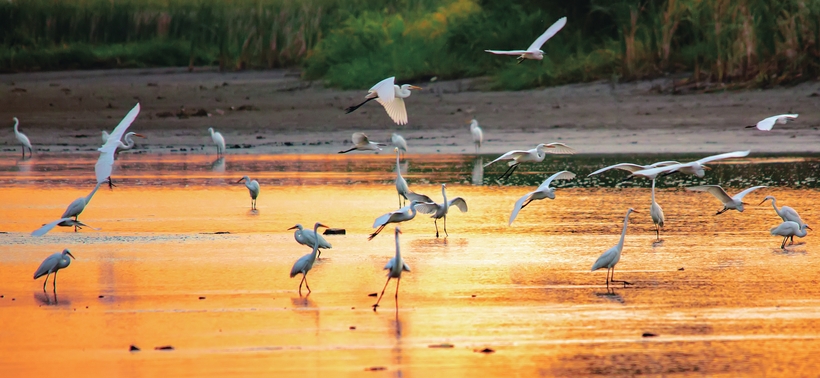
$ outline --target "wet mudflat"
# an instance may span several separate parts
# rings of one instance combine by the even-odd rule
[[[101,231],[56,229],[39,239],[27,235],[43,223],[56,219],[73,199],[89,194],[95,157],[54,155],[21,162],[5,158],[0,166],[0,226],[3,251],[0,255],[0,364],[10,376],[87,376],[91,374],[127,376],[325,375],[424,376],[509,374],[554,376],[668,374],[721,376],[814,375],[815,356],[820,349],[820,290],[817,286],[818,253],[812,232],[784,251],[768,230],[780,223],[770,204],[756,205],[767,195],[776,195],[779,205],[793,206],[809,224],[817,223],[816,157],[757,157],[714,166],[704,179],[668,176],[656,195],[668,219],[658,244],[650,217],[648,181],[614,185],[624,176],[613,172],[593,181],[584,177],[594,167],[637,159],[662,160],[666,157],[560,157],[516,174],[521,186],[499,186],[493,182],[504,168],[490,166],[477,178],[473,156],[412,156],[404,174],[413,190],[441,199],[439,182],[447,182],[448,197],[465,197],[470,211],[450,210],[447,238],[436,238],[433,220],[423,214],[402,226],[402,256],[413,270],[402,277],[398,304],[394,300],[395,281],[391,283],[377,313],[370,308],[386,280],[382,268],[395,252],[392,227],[367,242],[374,218],[398,207],[391,168],[395,158],[388,156],[228,156],[222,163],[207,156],[122,155],[115,173],[116,188],[100,190],[79,219]],[[326,236],[332,246],[307,276],[313,292],[307,297],[297,294],[299,279],[287,277],[292,263],[311,249],[296,243],[288,226],[318,222],[348,230],[346,235]],[[556,199],[532,202],[509,227],[507,223],[513,203],[551,173],[568,167],[579,174],[578,180],[559,183]],[[606,290],[604,271],[588,272],[598,255],[617,243],[626,208],[635,207],[615,277],[635,284]],[[727,183],[730,194],[752,185],[773,185],[746,196],[746,211],[713,215],[723,207],[711,194],[686,192],[679,185]],[[47,254],[69,248],[78,259],[59,273],[56,295],[30,276]],[[257,178],[262,185],[257,212],[250,211],[250,199],[237,174]],[[170,344],[174,350],[154,350]],[[142,351],[128,352],[131,344]]]

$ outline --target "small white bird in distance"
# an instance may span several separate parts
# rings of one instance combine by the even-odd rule
[[[700,186],[687,187],[686,190],[708,192],[718,199],[723,203],[724,208],[716,213],[715,215],[721,214],[731,209],[734,209],[740,212],[743,212],[745,203],[741,201],[746,195],[755,190],[767,187],[765,186],[755,186],[747,189],[731,197],[727,194],[723,188],[718,185],[704,185]]]
[[[290,278],[296,277],[295,276],[300,273],[304,275],[300,283],[299,290],[299,294],[301,297],[301,288],[303,283],[310,294],[311,290],[306,280],[306,275],[312,268],[316,260],[319,246],[318,242],[315,241],[312,252],[301,257],[296,261],[292,267],[290,274]],[[313,231],[315,235],[317,230],[320,227],[328,228],[328,227],[318,222],[314,226]]]
[[[209,128],[208,130],[212,139],[213,143],[217,146],[217,152],[218,156],[223,156],[226,148],[225,140],[220,132],[216,132],[213,128]]]
[[[511,225],[516,218],[519,212],[531,202],[535,200],[540,200],[545,198],[554,199],[555,197],[555,189],[549,186],[553,180],[569,180],[575,178],[576,174],[568,171],[560,171],[547,178],[535,191],[528,193],[516,201],[515,205],[510,217],[508,225]]]
[[[544,52],[541,49],[544,43],[551,38],[566,25],[567,20],[566,17],[562,17],[553,24],[525,50],[513,50],[509,51],[491,50],[484,50],[487,52],[498,55],[511,55],[515,56],[518,55],[517,60],[519,65],[524,59],[542,60]]]
[[[67,248],[62,251],[55,253],[47,257],[41,264],[35,272],[33,277],[36,279],[45,275],[46,277],[43,287],[44,293],[46,290],[46,285],[50,274],[54,273],[55,276],[52,281],[53,285],[53,290],[56,294],[56,279],[58,270],[66,268],[70,265],[70,258],[74,258],[74,257]]]
[[[287,230],[297,229],[294,232],[294,238],[298,243],[312,248],[316,243],[318,238],[318,256],[321,256],[321,249],[331,249],[332,245],[320,234],[318,234],[311,230],[305,230],[301,224],[297,224]]]
[[[17,117],[13,117],[14,125],[14,133],[17,140],[21,145],[22,157],[25,158],[25,149],[28,148],[30,152],[30,157],[34,156],[33,155],[33,151],[31,143],[28,137],[24,134],[18,130],[19,125],[19,121]]]
[[[785,249],[786,241],[790,238],[797,236],[801,238],[807,236],[807,231],[812,229],[806,224],[800,225],[799,223],[791,221],[785,221],[776,227],[772,228],[770,232],[772,236],[780,236],[784,237],[784,238],[781,244],[781,249]]]
[[[260,186],[257,180],[251,180],[247,175],[237,181],[237,183],[243,182],[249,191],[250,196],[252,200],[252,210],[256,210],[256,201],[258,196],[260,192]]]
[[[398,210],[382,215],[375,219],[373,227],[378,229],[369,235],[368,240],[371,240],[381,232],[387,224],[394,223],[399,223],[411,220],[416,216],[417,212],[416,206],[420,203],[412,199],[410,204]]]
[[[352,134],[352,138],[351,139],[354,144],[352,148],[345,150],[337,152],[341,154],[356,150],[363,151],[380,151],[382,146],[386,146],[386,144],[373,142],[369,141],[367,135],[361,132],[357,132]]]
[[[746,128],[756,128],[760,130],[767,131],[771,131],[775,124],[787,124],[788,122],[797,118],[799,114],[783,114],[781,115],[771,116],[760,121],[755,125],[746,126]]]
[[[57,226],[66,227],[75,227],[75,231],[83,227],[87,227],[99,231],[100,229],[89,226],[77,220],[68,217],[66,218],[62,218],[43,225],[42,227],[36,230],[31,233],[32,236],[37,237],[44,235]]]
[[[631,208],[629,208],[624,219],[623,229],[618,244],[604,252],[596,261],[590,270],[593,271],[604,268],[607,268],[607,279],[606,284],[609,289],[609,282],[622,282],[624,286],[631,284],[630,282],[618,280],[614,280],[614,268],[620,259],[624,244],[625,235],[627,230],[629,215],[632,213],[639,213]]]
[[[481,145],[483,141],[483,133],[476,119],[472,119],[470,125],[470,129],[476,153],[478,153],[480,149]]]
[[[658,167],[662,167],[680,163],[676,161],[663,161],[661,162],[657,162],[650,165],[641,165],[630,163],[621,163],[602,168],[591,173],[587,177],[599,174],[612,169],[617,169],[630,172],[631,173],[639,171]]]
[[[664,176],[678,172],[690,175],[694,175],[700,178],[705,177],[705,170],[711,169],[704,164],[714,161],[731,158],[738,158],[747,156],[751,151],[747,150],[745,151],[737,151],[706,157],[696,161],[662,166],[636,171],[627,177],[626,180],[636,177],[644,177],[650,179],[658,178],[658,175]]]
[[[369,89],[365,102],[346,108],[346,114],[351,113],[368,102],[375,99],[384,107],[386,111],[393,121],[399,125],[407,124],[408,120],[407,113],[403,99],[411,96],[411,90],[421,90],[422,88],[416,86],[405,84],[400,87],[394,84],[395,77],[390,77],[381,81]]]
[[[113,169],[115,151],[122,145],[121,139],[138,115],[140,111],[140,105],[138,102],[120,122],[111,133],[107,141],[102,147],[98,149],[100,156],[95,166],[95,173],[98,184],[108,180],[109,187],[113,187],[113,182],[110,177]]]
[[[763,200],[759,205],[761,205],[768,200],[772,200],[772,205],[776,213],[784,222],[788,221],[792,221],[797,223],[801,225],[805,225],[797,211],[792,208],[788,206],[783,206],[778,209],[776,202],[776,198],[773,196],[766,196]],[[791,238],[791,243],[793,243],[793,235]]]
[[[499,180],[510,176],[517,168],[520,163],[530,162],[535,163],[539,163],[543,161],[547,153],[556,154],[575,154],[576,151],[562,143],[551,143],[547,144],[538,144],[535,148],[528,150],[516,150],[510,151],[483,166],[486,167],[496,162],[503,160],[510,160],[508,163],[509,167],[505,173],[500,176]]]
[[[396,305],[398,308],[398,293],[402,272],[406,271],[411,272],[410,267],[402,260],[400,252],[399,235],[401,232],[398,226],[395,229],[395,235],[396,249],[395,256],[389,260],[389,262],[385,265],[384,270],[388,270],[387,276],[387,280],[379,297],[376,304],[372,305],[374,313],[379,305],[381,299],[391,278],[396,278],[397,280],[396,292],[395,297]]]
[[[441,203],[430,202],[417,205],[417,210],[422,213],[427,214],[434,214],[430,217],[433,218],[436,229],[436,237],[439,238],[439,232],[437,226],[437,220],[443,218],[444,220],[444,231],[446,236],[449,236],[446,227],[446,220],[449,207],[455,206],[463,212],[467,212],[468,210],[466,202],[463,198],[459,197],[454,198],[448,201],[446,194],[446,185],[442,183],[442,190],[443,202]]]
[[[391,137],[392,144],[399,149],[402,153],[406,153],[407,151],[407,143],[405,139],[400,135],[396,133],[393,133]]]

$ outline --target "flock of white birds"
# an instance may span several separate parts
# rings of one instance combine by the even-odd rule
[[[393,133],[391,139],[396,155],[396,176],[395,185],[399,199],[399,209],[377,217],[372,227],[376,229],[367,239],[371,240],[390,224],[397,224],[414,219],[417,213],[431,214],[436,228],[436,238],[440,235],[437,222],[442,218],[444,234],[448,236],[446,222],[449,208],[455,206],[464,213],[468,210],[466,200],[458,196],[448,200],[445,183],[441,185],[443,201],[439,204],[426,195],[412,191],[401,174],[399,163],[403,153],[408,149],[406,140],[400,135]],[[88,226],[77,219],[103,183],[114,186],[111,176],[117,151],[133,148],[132,136],[144,137],[138,133],[126,132],[141,110],[138,103],[111,133],[102,131],[103,146],[98,149],[100,156],[95,166],[96,184],[88,196],[79,198],[71,203],[61,217],[32,232],[32,236],[41,236],[57,226],[80,228]],[[737,151],[707,157],[691,162],[664,161],[645,166],[631,163],[622,163],[602,168],[590,174],[595,175],[614,169],[631,172],[627,179],[642,177],[652,180],[650,215],[656,228],[656,238],[660,242],[660,231],[664,224],[664,216],[661,206],[655,201],[655,182],[657,178],[676,173],[704,177],[707,163],[723,159],[746,157],[751,151]],[[409,84],[396,85],[394,76],[379,82],[369,90],[363,102],[347,108],[345,112],[350,113],[372,100],[376,100],[396,124],[403,125],[409,123],[404,99],[411,95],[411,90],[423,89]],[[310,292],[306,277],[323,249],[333,248],[318,232],[318,228],[327,226],[317,222],[311,231],[300,224],[293,226],[296,242],[313,248],[311,253],[300,257],[291,268],[290,277],[302,274],[299,290],[300,296],[303,283]],[[512,150],[487,163],[485,167],[500,161],[507,161],[508,167],[499,179],[510,176],[521,163],[541,163],[548,154],[575,154],[574,149],[562,143],[539,144],[530,150]],[[782,249],[790,238],[806,236],[809,227],[794,209],[786,206],[778,208],[774,196],[767,196],[761,203],[771,200],[775,211],[784,222],[771,229],[771,234],[783,237]],[[535,190],[526,194],[516,201],[509,219],[510,226],[522,210],[534,200],[555,199],[555,189],[549,185],[556,180],[571,180],[577,175],[568,171],[560,171],[550,176]],[[614,269],[621,256],[630,214],[638,211],[628,208],[619,242],[600,256],[592,266],[592,271],[607,268],[606,287],[612,282],[619,282],[626,286],[630,282],[614,280]],[[551,26],[525,50],[500,51],[485,50],[494,54],[518,56],[518,64],[527,59],[543,60],[542,45],[564,27],[567,18],[561,18]],[[703,185],[685,188],[690,191],[709,192],[723,203],[723,207],[716,215],[732,209],[743,212],[744,206],[743,198],[751,192],[765,186],[753,186],[731,197],[722,187],[715,185]],[[68,266],[73,255],[66,249],[47,257],[34,274],[35,279],[45,275],[44,292],[50,274],[55,274],[52,282],[56,293],[56,272]],[[374,307],[376,309],[390,280],[397,279],[396,300],[402,272],[411,270],[401,257],[399,240],[400,228],[395,226],[396,253],[383,269],[388,270],[387,281]],[[346,153],[353,151],[378,151],[388,144],[372,142],[364,133],[357,132],[352,135],[353,147],[339,152]],[[784,114],[767,118],[750,127],[768,131],[776,124],[783,124],[796,118],[798,114]],[[250,193],[252,210],[255,210],[260,187],[257,181],[245,176],[237,182],[244,182]],[[21,146],[24,159],[26,147],[32,157],[33,151],[29,139],[18,129],[19,121],[14,117],[14,133]],[[477,154],[485,136],[474,118],[469,127]],[[225,140],[221,133],[208,128],[219,157],[225,153]],[[406,201],[410,201],[409,205],[402,206]]]

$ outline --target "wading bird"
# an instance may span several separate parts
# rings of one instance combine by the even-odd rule
[[[395,211],[383,215],[379,217],[374,221],[373,228],[378,228],[375,232],[369,235],[368,240],[371,240],[381,232],[387,224],[394,223],[399,223],[411,220],[416,216],[417,212],[416,206],[420,203],[412,199],[409,205]]]
[[[812,230],[809,226],[805,224],[800,224],[796,222],[792,221],[785,221],[776,227],[772,228],[770,232],[772,236],[780,236],[784,237],[784,238],[781,244],[781,249],[785,249],[786,241],[790,238],[797,236],[801,238],[807,236],[807,230]]]
[[[62,218],[43,225],[42,227],[36,230],[31,233],[32,236],[37,237],[44,235],[57,226],[66,227],[75,227],[75,231],[83,227],[87,227],[99,231],[99,228],[91,227],[77,220],[68,217],[66,218]]]
[[[439,238],[439,232],[437,226],[437,219],[444,218],[444,227],[445,235],[449,236],[446,227],[446,220],[449,207],[454,206],[454,205],[462,211],[460,212],[467,212],[468,210],[466,202],[462,197],[456,197],[449,201],[447,200],[446,191],[446,185],[442,183],[442,190],[443,202],[439,204],[434,202],[424,203],[417,205],[418,211],[425,214],[434,214],[430,217],[433,218],[436,229],[436,237]]]
[[[565,26],[567,21],[566,17],[562,17],[553,24],[525,50],[513,50],[509,51],[489,50],[484,50],[487,52],[498,55],[509,55],[518,56],[517,59],[519,65],[524,59],[542,60],[544,52],[541,49],[544,43],[552,37]]]
[[[391,137],[391,141],[394,146],[398,148],[401,152],[402,153],[406,153],[407,151],[407,143],[405,139],[400,135],[396,133],[393,133]]]
[[[660,241],[659,235],[659,231],[664,225],[664,221],[665,219],[663,211],[660,205],[656,202],[655,197],[655,183],[656,181],[653,177],[652,182],[651,202],[650,211],[650,215],[656,227],[656,240]]]
[[[420,90],[423,88],[407,84],[400,86],[394,84],[395,77],[390,77],[381,81],[368,90],[368,94],[365,96],[366,100],[359,104],[346,108],[346,113],[348,114],[354,111],[368,102],[375,99],[384,107],[386,111],[393,121],[399,125],[407,124],[408,120],[405,104],[403,99],[411,96],[411,90]]]
[[[659,167],[667,166],[675,164],[682,164],[676,161],[663,161],[661,162],[657,162],[650,165],[641,165],[630,163],[621,163],[602,168],[589,174],[588,177],[599,174],[612,169],[617,169],[627,171],[631,173],[643,170]]]
[[[577,175],[568,171],[561,171],[554,174],[545,180],[535,191],[528,193],[516,201],[515,205],[510,217],[508,225],[511,225],[517,216],[520,210],[527,206],[531,202],[535,200],[540,200],[545,198],[554,199],[555,195],[554,188],[549,186],[553,180],[567,180],[572,179]]]
[[[294,232],[294,237],[296,241],[300,244],[310,247],[312,247],[317,244],[317,238],[318,240],[318,256],[322,255],[321,254],[321,249],[331,249],[332,245],[321,235],[310,230],[305,230],[301,224],[297,224],[287,230],[297,229]]]
[[[478,123],[477,119],[472,119],[470,126],[470,130],[475,148],[476,153],[478,153],[480,149],[481,145],[483,141],[483,132]]]
[[[361,132],[357,132],[352,134],[352,138],[351,139],[354,144],[352,148],[345,150],[337,152],[341,154],[356,150],[363,151],[380,151],[382,146],[386,146],[385,144],[373,142],[370,142],[366,134]]]
[[[391,278],[396,278],[397,280],[396,292],[395,296],[396,306],[398,306],[398,293],[402,272],[406,271],[411,272],[410,268],[403,260],[400,253],[399,234],[401,234],[399,227],[395,227],[395,232],[396,252],[394,257],[385,265],[384,270],[388,270],[387,276],[387,280],[379,297],[376,304],[373,305],[373,310],[376,311],[376,309],[379,305],[381,299]]]
[[[114,159],[114,155],[118,147],[123,144],[120,140],[138,115],[140,111],[140,105],[138,102],[121,121],[110,134],[108,140],[102,147],[98,149],[100,156],[95,166],[95,173],[98,184],[103,182],[108,181],[109,187],[113,187],[113,183],[110,177],[113,170]]]
[[[299,290],[299,294],[301,297],[301,287],[304,282],[309,294],[311,291],[308,284],[306,278],[307,273],[311,270],[317,257],[317,252],[319,247],[318,240],[314,243],[312,252],[301,257],[294,263],[290,273],[290,278],[296,277],[295,276],[300,273],[304,275],[300,283]],[[314,225],[313,233],[315,234],[319,227],[329,227],[317,222]]]
[[[226,145],[225,140],[220,132],[216,132],[213,128],[209,128],[208,130],[212,139],[213,143],[217,146],[217,152],[218,156],[223,156],[225,151]]]
[[[759,205],[761,205],[768,200],[772,200],[772,205],[776,213],[784,222],[789,221],[797,222],[800,226],[805,225],[798,213],[792,208],[788,206],[783,206],[778,209],[776,204],[776,200],[774,196],[766,196],[763,200]],[[791,243],[793,243],[793,235],[791,238]]]
[[[618,244],[604,252],[596,261],[590,270],[593,271],[604,268],[607,268],[607,279],[606,284],[609,289],[609,282],[622,282],[625,288],[630,283],[626,281],[614,280],[614,269],[617,263],[619,262],[623,248],[625,235],[627,230],[629,215],[634,212],[639,213],[631,208],[629,208],[624,219],[623,229]]]
[[[260,192],[260,186],[257,180],[251,180],[247,175],[237,181],[237,183],[243,182],[249,191],[250,196],[252,200],[252,210],[256,210],[256,201],[258,196]]]
[[[745,157],[751,152],[748,150],[746,151],[738,151],[710,156],[696,161],[662,166],[633,172],[626,180],[636,177],[644,177],[650,179],[656,178],[660,175],[663,176],[677,172],[696,176],[700,178],[704,177],[706,170],[711,169],[704,164],[714,161],[723,159]]]
[[[52,280],[53,286],[53,290],[56,294],[56,279],[58,270],[66,268],[70,265],[70,258],[75,258],[68,249],[64,249],[62,252],[58,252],[51,255],[46,258],[35,272],[33,277],[36,279],[45,275],[46,277],[43,287],[44,293],[46,290],[47,279],[52,272],[55,276]]]
[[[755,125],[746,126],[746,128],[756,128],[760,130],[767,131],[771,131],[775,124],[787,124],[788,122],[797,118],[799,114],[783,114],[766,118],[760,121]]]
[[[528,150],[516,150],[510,151],[483,166],[486,167],[496,162],[503,160],[510,160],[508,163],[509,167],[501,177],[500,175],[499,180],[510,176],[517,168],[519,164],[527,162],[538,163],[543,161],[547,153],[556,154],[575,154],[576,151],[562,143],[551,143],[547,144],[538,144],[535,148]]]
[[[743,212],[745,203],[741,201],[746,195],[755,190],[767,187],[765,186],[755,186],[747,189],[731,197],[727,194],[723,188],[717,185],[705,185],[701,186],[686,187],[686,190],[708,192],[714,196],[722,202],[724,206],[723,210],[718,211],[715,215],[721,214],[731,209],[734,209],[740,212]]]
[[[28,137],[24,134],[18,130],[19,125],[19,121],[17,117],[13,117],[14,125],[14,133],[17,140],[21,145],[22,157],[25,158],[25,148],[28,148],[30,152],[30,157],[34,156],[33,155],[33,151],[31,143]]]

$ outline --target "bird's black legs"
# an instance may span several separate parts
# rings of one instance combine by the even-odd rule
[[[612,275],[610,281],[614,283],[615,282],[619,282],[623,283],[623,286],[625,289],[626,285],[631,285],[632,283],[626,281],[620,280],[614,280],[614,265],[612,268]]]
[[[440,237],[439,236],[439,232],[437,226],[437,219],[434,219],[434,223],[436,227],[436,238]]]
[[[303,273],[303,277],[301,281],[300,282],[299,290],[298,292],[301,298],[301,290],[302,284],[306,282],[306,274]]]
[[[356,149],[356,146],[354,146],[354,147],[347,150],[339,151],[338,153],[342,154],[345,153],[352,151]]]
[[[449,234],[447,233],[446,226],[446,214],[444,217],[444,228],[445,234],[448,238]],[[446,207],[446,204],[445,205]]]
[[[660,241],[659,236],[659,226],[660,228],[659,224],[656,224],[656,240],[659,241]]]
[[[400,277],[398,277],[397,280],[397,285],[396,290],[395,297],[396,305],[398,300],[398,296],[400,281]]]
[[[384,293],[389,282],[391,277],[390,278],[389,274],[387,280],[379,297],[376,304],[373,305],[373,310],[376,311],[376,309],[379,305],[379,303]]]
[[[501,180],[508,177],[512,175],[517,168],[517,167],[519,164],[517,163],[509,167],[505,173],[500,176],[498,180]]]
[[[387,224],[383,224],[373,233],[368,237],[368,240],[371,240],[381,232],[386,225]]]
[[[354,111],[368,102],[372,100],[376,99],[376,97],[370,97],[372,98],[368,98],[363,102],[357,105],[351,106],[345,109],[346,113],[347,114],[348,114]]]
[[[44,292],[46,292],[46,287],[48,279],[50,275],[50,273],[48,273],[46,278],[44,282],[43,289]]]
[[[25,145],[21,145],[22,158],[24,159],[25,157]]]
[[[112,180],[111,177],[108,177],[108,181],[109,189],[113,189],[113,187],[117,186],[115,185],[114,185]]]
[[[790,237],[790,241],[789,245],[795,244],[794,243],[794,235],[793,235],[791,236]]]
[[[781,249],[784,249],[785,251],[785,246],[786,242],[789,238],[787,235],[783,240],[781,244]]]
[[[716,213],[715,215],[719,215],[729,210],[728,208],[724,207],[725,208],[721,210]]]
[[[611,269],[609,268],[608,267],[606,274],[606,285],[607,289],[609,289],[610,273]]]
[[[56,293],[56,283],[57,271],[55,271],[54,274],[55,275],[52,279],[53,287],[53,292]]]

